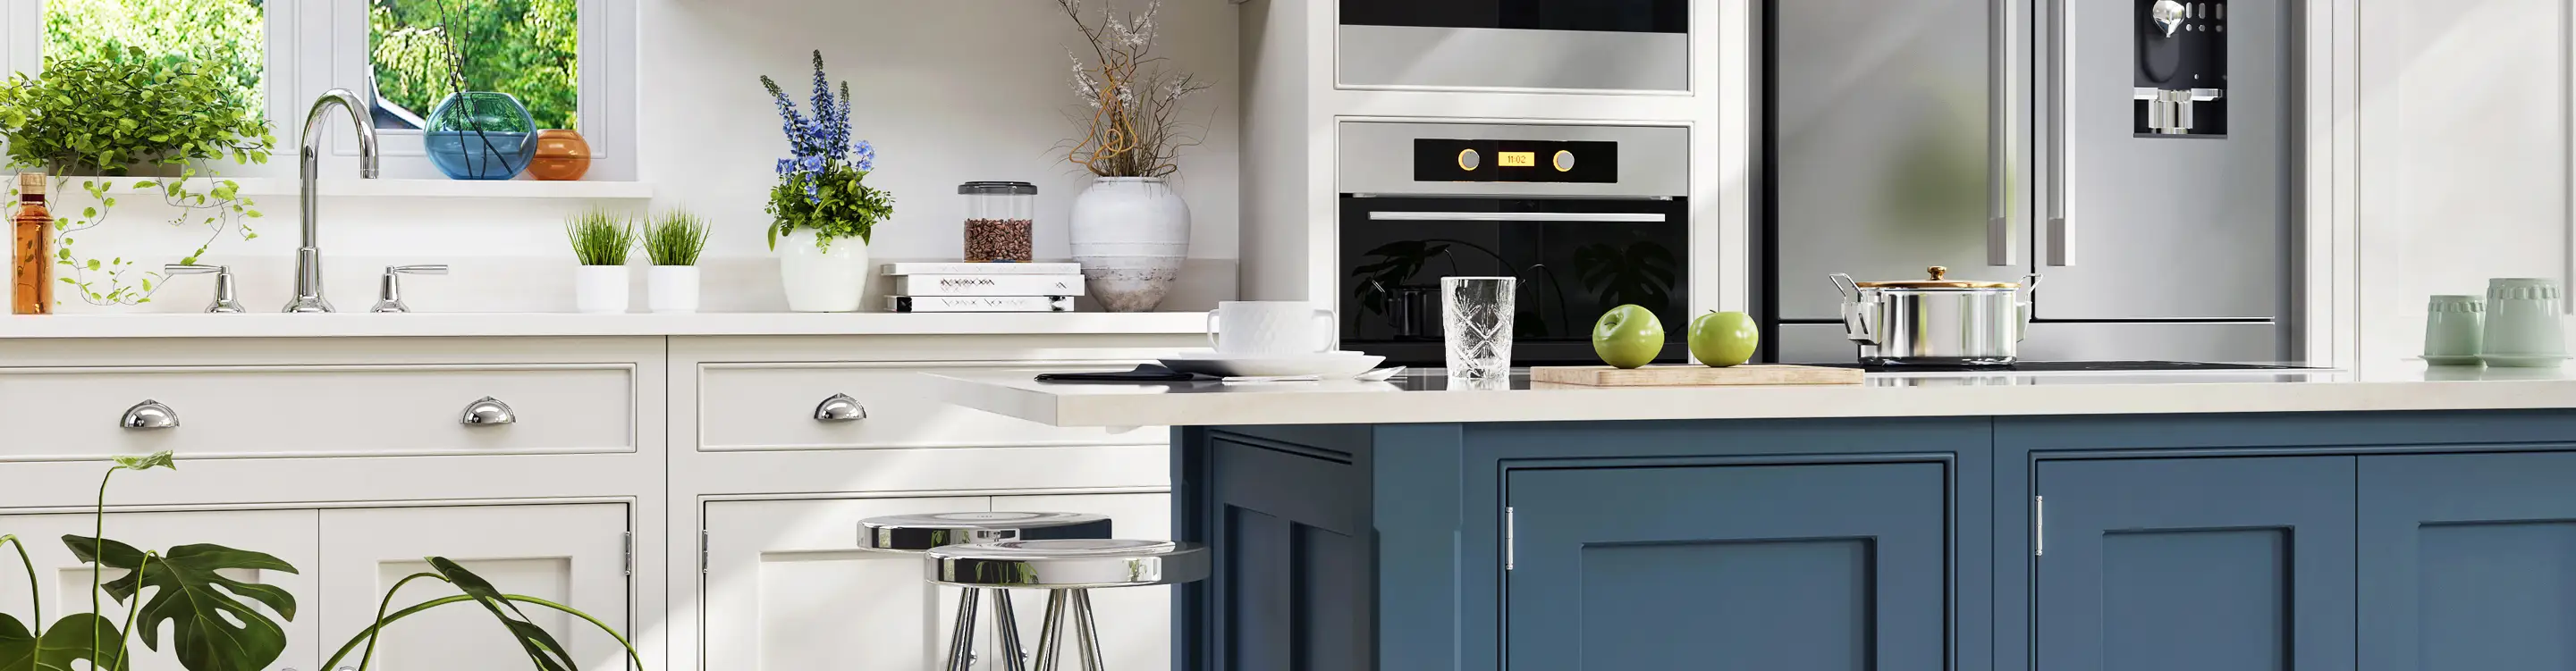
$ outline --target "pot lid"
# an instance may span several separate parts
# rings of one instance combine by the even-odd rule
[[[1941,266],[1932,266],[1927,269],[1929,280],[1919,280],[1856,282],[1856,286],[1862,288],[1938,288],[1961,289],[1982,289],[2019,288],[2022,284],[2011,282],[1957,280],[1945,279],[1949,269]]]

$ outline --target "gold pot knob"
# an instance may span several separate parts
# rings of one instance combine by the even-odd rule
[[[1942,266],[1932,266],[1927,269],[1930,277],[1930,281],[1941,281],[1945,279],[1946,273],[1950,270]]]

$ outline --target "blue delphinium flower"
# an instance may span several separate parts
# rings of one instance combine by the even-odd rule
[[[840,83],[838,97],[833,96],[820,51],[813,52],[814,73],[810,115],[800,110],[775,81],[765,75],[760,78],[765,89],[772,95],[782,117],[782,128],[790,146],[791,156],[777,161],[776,170],[782,180],[801,181],[809,201],[820,204],[819,186],[823,175],[839,162],[861,171],[872,171],[875,153],[871,144],[864,141],[853,142],[849,119],[854,102],[847,82]]]

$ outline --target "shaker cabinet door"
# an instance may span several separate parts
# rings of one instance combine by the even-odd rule
[[[263,671],[318,669],[319,629],[315,579],[320,570],[315,547],[315,512],[309,510],[112,513],[105,520],[103,537],[149,551],[166,552],[179,545],[210,544],[271,555],[295,567],[297,572],[225,569],[218,573],[238,581],[280,587],[297,599],[292,620],[248,599],[242,599],[282,627],[287,641],[283,654]],[[35,571],[36,597],[49,624],[73,612],[91,612],[92,566],[76,559],[61,539],[65,535],[92,536],[95,522],[90,513],[0,516],[0,533],[22,538]],[[128,667],[134,671],[182,671],[174,648],[175,624],[165,621],[156,628],[160,638],[147,647],[139,623],[128,650],[135,656]],[[25,623],[30,621],[28,584],[13,548],[0,553],[0,609]],[[121,604],[100,590],[99,610],[122,624],[132,604]],[[97,577],[110,581],[123,576],[126,571],[114,568]]]
[[[2567,645],[2567,631],[2576,630],[2576,454],[2565,453],[2362,456],[2359,476],[2360,661],[2362,671],[2446,671],[2454,669],[2576,669],[2576,650]]]
[[[2177,669],[2204,671],[2322,671],[2354,668],[2354,457],[2315,457],[2041,461],[2037,470],[2041,535],[2034,560],[2036,669],[2050,671],[2133,671]]]
[[[929,669],[946,654],[947,619],[954,611],[958,590],[931,586],[919,554],[857,550],[859,520],[882,515],[987,511],[990,504],[987,497],[912,498],[711,502],[705,505],[706,569],[701,578],[705,657],[693,667],[715,671],[807,671],[817,669]]]
[[[1506,553],[1506,650],[1509,668],[1568,671],[1703,668],[1930,671],[1948,668],[1948,473],[1944,463],[1514,470],[1506,478],[1511,548]]]
[[[626,564],[628,509],[624,504],[565,504],[320,510],[320,587],[315,605],[326,657],[370,625],[385,594],[406,576],[433,571],[425,558],[435,556],[451,559],[504,592],[540,598],[576,608],[629,635],[635,634]],[[488,611],[470,602],[459,602],[412,615],[385,629],[368,668],[392,671],[526,668],[529,657]],[[616,640],[574,616],[540,606],[520,603],[519,610],[569,649],[574,662],[583,669],[625,669],[625,650]],[[444,582],[423,578],[402,586],[389,605],[394,610],[462,593]],[[342,666],[355,667],[363,649],[340,661]]]

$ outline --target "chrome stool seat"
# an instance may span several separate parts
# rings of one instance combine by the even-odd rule
[[[1069,615],[1084,671],[1105,671],[1089,589],[1179,584],[1208,578],[1212,559],[1204,547],[1195,543],[1118,539],[1042,539],[1001,541],[936,548],[925,552],[931,582],[974,589],[1045,589],[1050,591],[1037,652],[1037,671],[1056,670]]]
[[[1107,539],[1112,533],[1112,519],[1102,515],[1053,512],[963,512],[880,516],[859,521],[859,544],[862,549],[890,552],[919,553],[946,546],[975,543],[1008,542],[1024,539]],[[973,664],[974,635],[982,592],[991,592],[995,630],[1001,646],[1002,667],[1007,671],[1022,671],[1024,654],[1015,615],[1007,590],[965,585],[950,636],[948,653],[940,669],[947,671],[970,671]]]

